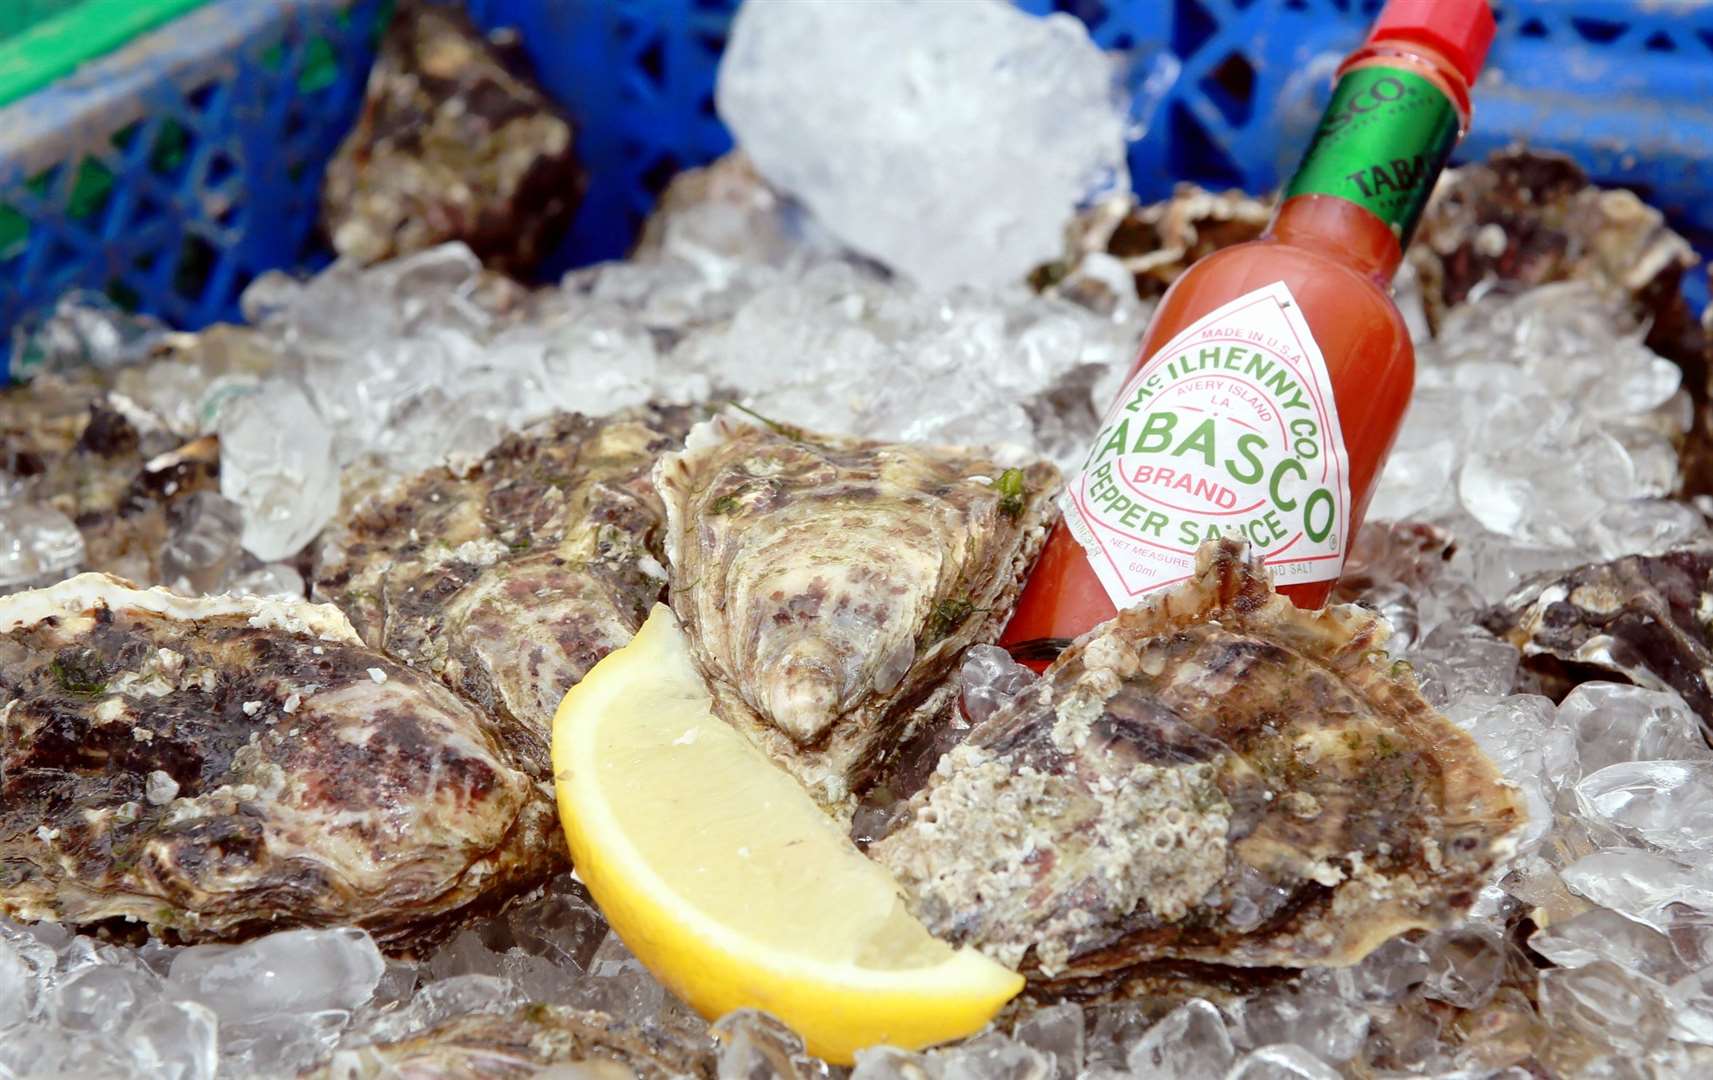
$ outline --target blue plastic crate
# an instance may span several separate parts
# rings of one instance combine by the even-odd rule
[[[1459,158],[1480,158],[1516,139],[1569,152],[1603,183],[1633,187],[1703,245],[1713,240],[1713,7],[1646,0],[1500,0],[1498,37],[1475,97],[1476,122]],[[1129,152],[1134,186],[1144,198],[1163,197],[1179,179],[1262,192],[1275,188],[1293,167],[1330,92],[1331,68],[1356,44],[1380,6],[1379,0],[1018,0],[1027,11],[1065,11],[1083,20],[1101,46],[1145,56],[1167,52],[1179,62],[1178,75],[1164,92],[1148,94],[1141,120],[1146,133]],[[661,187],[677,168],[706,162],[732,145],[713,108],[714,78],[735,0],[469,0],[472,13],[483,26],[516,25],[544,84],[581,124],[579,150],[593,172],[592,187],[558,266],[622,256]],[[1136,82],[1162,74],[1159,63],[1136,65]]]
[[[236,298],[254,276],[273,267],[310,264],[319,257],[313,242],[318,191],[325,164],[355,119],[388,0],[215,0],[0,111],[0,376],[13,324],[47,308],[67,289],[103,290],[124,305],[148,311],[188,329],[239,316]]]
[[[0,202],[29,220],[28,242],[0,247],[0,362],[6,330],[24,314],[43,309],[66,288],[91,287],[189,328],[236,316],[235,297],[252,276],[272,267],[315,265],[316,192],[322,168],[355,115],[385,0],[218,0],[0,114]],[[1500,0],[1500,33],[1476,99],[1477,124],[1459,153],[1471,159],[1518,139],[1572,153],[1599,181],[1634,187],[1705,248],[1713,244],[1713,8],[1666,0]],[[1065,11],[1083,20],[1103,47],[1168,59],[1135,66],[1137,83],[1155,79],[1139,118],[1147,134],[1130,148],[1133,183],[1144,198],[1164,196],[1179,179],[1265,192],[1289,172],[1329,91],[1331,65],[1360,40],[1379,0],[1018,0],[1032,12]],[[591,170],[592,184],[573,229],[546,271],[622,255],[673,172],[712,160],[732,144],[712,104],[715,75],[736,0],[464,0],[479,25],[516,27],[545,87],[579,122],[578,151]]]

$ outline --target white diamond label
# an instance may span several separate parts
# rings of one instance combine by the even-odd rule
[[[1347,455],[1325,361],[1286,284],[1278,281],[1229,302],[1187,328],[1147,360],[1125,387],[1105,419],[1082,469],[1060,500],[1065,519],[1117,608],[1132,606],[1147,593],[1189,577],[1199,544],[1218,537],[1246,538],[1283,586],[1337,578],[1343,565],[1350,509]]]

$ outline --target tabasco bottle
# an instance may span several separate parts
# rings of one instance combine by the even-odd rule
[[[1258,240],[1213,253],[1191,267],[1165,294],[1142,341],[1139,359],[1061,501],[1063,519],[1052,532],[1002,640],[1019,660],[1040,668],[1070,639],[1190,574],[1199,544],[1215,536],[1242,536],[1265,560],[1282,592],[1304,608],[1322,606],[1339,573],[1407,407],[1414,378],[1414,348],[1388,288],[1434,184],[1470,117],[1470,91],[1494,34],[1494,20],[1486,0],[1389,0],[1363,45],[1341,65],[1331,101],[1267,231]]]

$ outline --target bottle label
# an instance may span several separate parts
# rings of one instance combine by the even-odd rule
[[[1287,285],[1278,281],[1231,301],[1194,323],[1149,358],[1130,380],[1104,419],[1086,462],[1060,499],[1064,517],[1116,607],[1133,606],[1149,592],[1190,577],[1199,544],[1222,536],[1247,539],[1281,586],[1335,579],[1343,566],[1351,507],[1346,449],[1324,359]]]
[[[1305,194],[1332,195],[1360,205],[1375,214],[1391,228],[1402,246],[1407,246],[1437,178],[1449,158],[1459,135],[1459,115],[1448,96],[1426,79],[1410,71],[1376,65],[1351,71],[1341,78],[1301,164],[1284,191],[1284,198]]]

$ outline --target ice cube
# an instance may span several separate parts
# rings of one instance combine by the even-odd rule
[[[1036,1009],[1016,1024],[1012,1034],[1014,1039],[1040,1052],[1052,1055],[1055,1063],[1057,1080],[1073,1080],[1082,1070],[1085,1057],[1085,1030],[1082,1009],[1074,1003],[1063,1002],[1051,1007]]]
[[[1449,930],[1430,937],[1423,942],[1428,954],[1428,969],[1422,992],[1424,996],[1466,1009],[1476,1008],[1490,1000],[1497,989],[1505,966],[1505,946],[1497,933],[1482,929],[1468,928]]]
[[[657,1020],[666,1007],[667,991],[615,934],[608,934],[592,957],[587,977],[577,983],[569,1003],[619,1016],[644,1024]]]
[[[1584,775],[1616,763],[1640,760],[1713,760],[1713,750],[1708,747],[1696,716],[1675,693],[1620,684],[1593,682],[1577,686],[1559,705],[1558,713],[1575,733]]]
[[[1063,228],[1077,205],[1102,192],[1127,189],[1124,104],[1115,91],[1115,68],[1089,39],[1083,24],[1065,15],[1036,19],[1002,4],[935,4],[872,0],[862,4],[821,3],[753,4],[739,8],[721,64],[716,98],[720,115],[763,176],[804,202],[838,238],[930,287],[1020,281],[1032,268],[1061,254]]]
[[[754,1009],[742,1009],[729,1014],[714,1023],[710,1029],[720,1044],[717,1069],[718,1080],[771,1080],[775,1077],[790,1077],[794,1075],[793,1059],[804,1053],[804,1041],[794,1031],[772,1016]]]
[[[219,1022],[214,1010],[194,1001],[162,1001],[150,1003],[126,1028],[124,1039],[140,1075],[167,1080],[212,1080],[216,1076]]]
[[[0,1031],[29,1019],[35,1014],[42,989],[42,972],[13,942],[0,936]]]
[[[70,575],[83,563],[85,556],[84,540],[76,525],[63,513],[47,504],[22,501],[7,502],[0,497],[0,593],[26,587],[51,584]]]
[[[1626,970],[1661,982],[1671,982],[1687,974],[1687,967],[1668,937],[1656,930],[1604,908],[1594,908],[1562,922],[1556,922],[1533,934],[1529,940],[1530,947],[1559,967],[1567,968],[1584,966],[1602,960],[1609,961]]]
[[[1367,1004],[1384,1004],[1394,1002],[1427,979],[1429,968],[1428,952],[1421,945],[1398,936],[1382,945],[1357,965],[1336,971],[1335,976],[1341,996],[1353,1002]]]
[[[1577,766],[1574,729],[1563,720],[1548,698],[1526,694],[1501,697],[1472,694],[1448,705],[1445,716],[1468,731],[1505,777],[1523,793],[1529,820],[1518,842],[1523,851],[1540,841],[1552,825],[1552,806],[1562,783],[1574,777]]]
[[[1662,499],[1639,499],[1611,504],[1591,528],[1591,534],[1600,558],[1614,559],[1633,554],[1656,555],[1676,548],[1707,542],[1708,528],[1705,518],[1693,508],[1680,502]],[[1672,475],[1676,473],[1676,456],[1673,452],[1671,463]]]
[[[373,1016],[352,1040],[379,1043],[396,1041],[425,1030],[453,1017],[469,1013],[505,1013],[524,1003],[522,996],[508,980],[488,975],[464,974],[423,985],[401,1008]]]
[[[878,1046],[856,1051],[855,1064],[849,1080],[942,1080],[942,1069],[938,1055],[914,1053],[889,1046]]]
[[[333,457],[332,432],[300,389],[283,380],[271,380],[258,392],[231,400],[220,412],[217,424],[221,445],[221,493],[244,509],[244,526],[241,539],[245,549],[264,561],[284,559],[298,552],[321,530],[339,506],[339,478]]]
[[[1285,1044],[1262,1047],[1246,1055],[1236,1063],[1226,1076],[1226,1080],[1340,1080],[1338,1071],[1298,1045]]]
[[[1220,1080],[1232,1064],[1235,1054],[1223,1017],[1217,1008],[1203,1000],[1193,999],[1173,1010],[1148,1029],[1128,1050],[1127,1063],[1131,1073],[1139,1077],[1157,1077],[1161,1080]]]
[[[941,1050],[943,1080],[1053,1080],[1055,1069],[1052,1057],[1024,1044],[1012,1040],[994,1031]]]
[[[1307,1050],[1321,1061],[1344,1062],[1355,1056],[1361,1048],[1371,1022],[1366,1012],[1331,995],[1305,988],[1301,991],[1272,993],[1248,1002],[1243,1011],[1243,1028],[1248,1045],[1261,1046],[1290,1042]]]
[[[114,965],[96,964],[85,968],[60,981],[54,993],[53,1016],[62,1027],[78,1031],[107,1031],[122,1027],[143,1007],[161,996],[159,981],[144,970]]]
[[[1668,1023],[1662,989],[1629,974],[1610,962],[1599,961],[1578,968],[1555,968],[1541,972],[1539,996],[1542,1015],[1558,1027],[1584,1035],[1595,1042],[1608,1044],[1624,1054],[1641,1055],[1655,1045]]]
[[[1680,904],[1702,913],[1713,913],[1713,869],[1687,867],[1663,856],[1636,850],[1604,850],[1585,855],[1564,869],[1560,875],[1565,885],[1589,900],[1669,934],[1673,920],[1668,906]]]
[[[224,586],[224,592],[282,600],[303,599],[307,591],[301,574],[288,563],[277,562],[263,564],[231,576]]]
[[[964,715],[972,725],[982,723],[1003,705],[1035,682],[1037,677],[1033,671],[1013,660],[1006,650],[992,645],[974,645],[965,653],[959,676],[962,693]]]
[[[183,950],[174,957],[167,982],[172,991],[207,1004],[224,1022],[243,1022],[285,1013],[312,1013],[330,1009],[354,1009],[368,1000],[385,969],[379,950],[366,932],[349,927],[329,930],[307,929],[281,931],[238,946],[200,945]]]
[[[245,513],[235,502],[215,492],[198,491],[170,504],[168,511],[169,535],[161,550],[160,565],[163,580],[176,587],[185,586],[194,593],[208,592],[225,574],[228,568],[240,555],[240,539]]]
[[[1694,761],[1643,761],[1615,763],[1586,777],[1574,788],[1578,807],[1582,815],[1607,823],[1633,838],[1695,863],[1713,856],[1713,760]]]
[[[1680,1039],[1713,1046],[1713,967],[1707,967],[1684,976],[1671,985],[1666,997],[1666,1003],[1671,1014],[1670,1023],[1673,1036]]]

